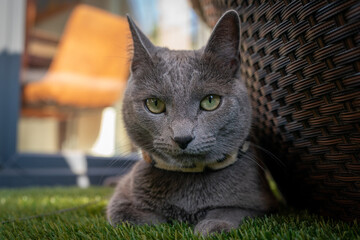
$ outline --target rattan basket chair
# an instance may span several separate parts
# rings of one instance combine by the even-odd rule
[[[268,165],[279,186],[290,204],[307,207],[317,210],[322,214],[347,220],[352,220],[360,217],[360,35],[360,1],[354,0],[321,1],[293,0],[193,0],[193,6],[211,28],[227,9],[237,9],[241,20],[241,42],[240,51],[242,63],[240,71],[242,77],[247,84],[254,112],[254,142],[274,154],[283,164],[279,164],[271,154],[260,151],[262,158]]]

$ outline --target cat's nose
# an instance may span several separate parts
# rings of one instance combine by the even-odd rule
[[[186,148],[188,145],[193,139],[193,137],[191,136],[180,136],[178,137],[174,137],[174,139],[173,139],[181,149],[186,149]]]

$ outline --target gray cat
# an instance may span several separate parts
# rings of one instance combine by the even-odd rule
[[[225,231],[236,228],[244,218],[262,215],[275,207],[276,203],[264,177],[264,173],[260,165],[250,156],[253,156],[246,140],[251,126],[251,109],[244,83],[236,77],[239,66],[239,17],[235,11],[228,11],[221,18],[215,27],[205,48],[195,51],[174,51],[154,46],[128,17],[134,45],[134,52],[131,69],[131,76],[125,93],[123,105],[123,115],[127,131],[131,139],[142,151],[144,159],[136,163],[130,172],[122,177],[107,207],[107,216],[112,226],[125,221],[135,224],[154,224],[168,222],[173,220],[186,221],[195,225],[195,232],[202,234]]]

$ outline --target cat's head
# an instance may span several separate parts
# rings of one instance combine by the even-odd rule
[[[229,11],[224,14],[215,27],[206,46],[198,51],[175,51],[153,45],[150,41],[129,18],[129,23],[132,35],[134,51],[131,68],[131,74],[125,94],[123,105],[123,115],[127,132],[134,143],[151,156],[158,158],[167,163],[178,167],[189,166],[195,163],[211,164],[221,160],[230,155],[235,155],[249,133],[251,122],[251,110],[246,89],[243,82],[237,77],[237,71],[239,67],[239,17],[235,11]]]

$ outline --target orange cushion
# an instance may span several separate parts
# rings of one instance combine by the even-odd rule
[[[126,85],[126,80],[120,81],[116,79],[112,79],[98,78],[70,73],[59,73],[51,74],[52,73],[46,75],[42,81],[31,83],[24,90],[23,95],[29,105],[52,103],[65,106],[71,106],[81,108],[93,108],[109,106],[118,100]]]

